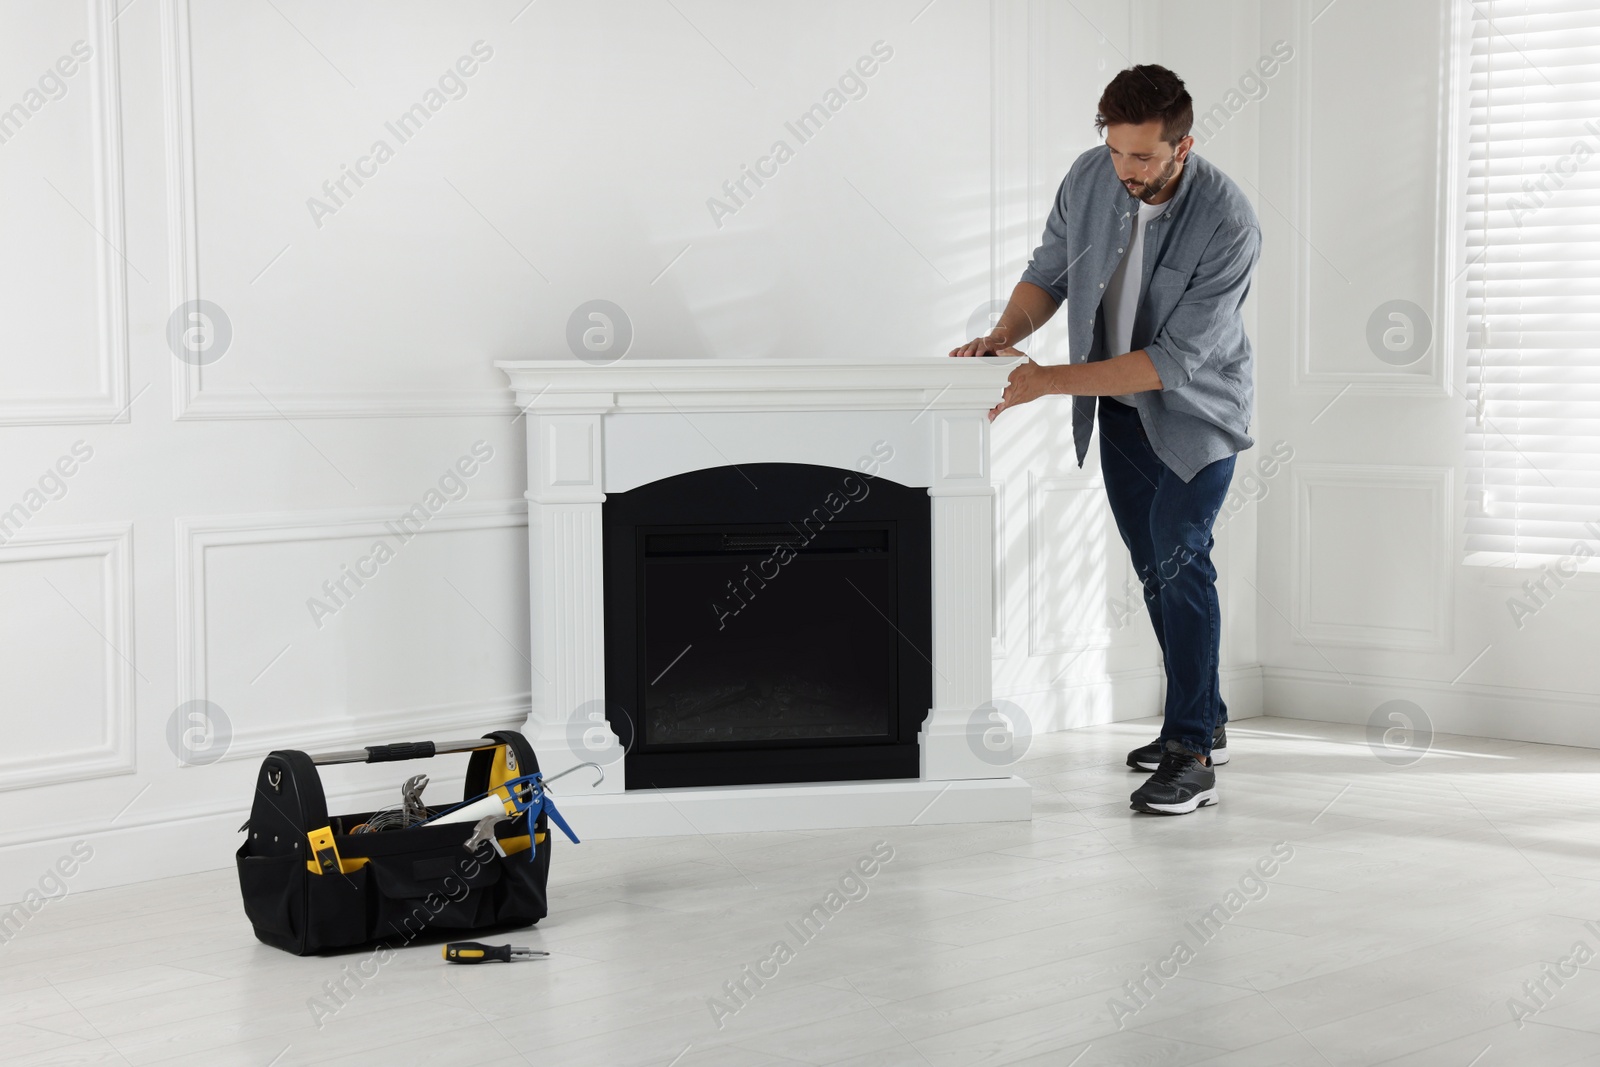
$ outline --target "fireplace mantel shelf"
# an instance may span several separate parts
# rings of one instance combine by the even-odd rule
[[[675,412],[811,410],[922,410],[985,409],[996,403],[1014,360],[939,357],[922,359],[853,358],[821,359],[625,359],[609,365],[590,364],[570,358],[496,362],[495,366],[508,375],[520,410],[539,412]]]

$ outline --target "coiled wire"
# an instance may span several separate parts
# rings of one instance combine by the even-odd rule
[[[440,812],[423,805],[421,795],[429,780],[426,775],[415,775],[401,785],[401,804],[397,807],[381,809],[373,813],[367,821],[352,828],[350,834],[367,833],[409,828],[421,824]]]

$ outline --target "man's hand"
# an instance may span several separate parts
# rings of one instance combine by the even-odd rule
[[[1024,362],[1014,367],[1010,374],[1000,402],[987,413],[991,422],[1002,411],[1057,392],[1057,375],[1061,368],[1056,366],[1042,366],[1025,357]]]
[[[952,357],[971,357],[987,355],[1006,356],[1020,356],[1024,355],[1008,343],[1003,334],[992,333],[987,336],[975,339],[964,345],[952,350],[949,354]]]

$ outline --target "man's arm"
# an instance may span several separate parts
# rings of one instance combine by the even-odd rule
[[[1100,361],[1079,364],[1040,365],[1029,359],[1012,370],[1001,400],[988,414],[991,421],[1004,409],[1028,402],[1045,395],[1112,396],[1161,389],[1163,382],[1144,348]]]
[[[1187,384],[1231,328],[1239,307],[1249,290],[1251,277],[1260,253],[1261,237],[1258,227],[1246,226],[1218,232],[1206,249],[1179,302],[1148,347],[1093,363],[1043,367],[1029,360],[1013,369],[1000,403],[990,410],[991,420],[1002,410],[1051,394],[1079,395],[1116,395],[1157,390],[1174,390]]]
[[[1031,283],[1024,281],[1017,284],[1003,313],[989,334],[950,351],[951,357],[969,357],[990,354],[1006,355],[1015,354],[1015,346],[1042,327],[1058,311],[1059,303],[1049,292]]]

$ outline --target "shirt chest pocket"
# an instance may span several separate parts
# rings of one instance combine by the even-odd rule
[[[1152,272],[1145,298],[1143,312],[1153,329],[1158,328],[1179,303],[1187,287],[1190,275],[1189,270],[1157,265]]]

